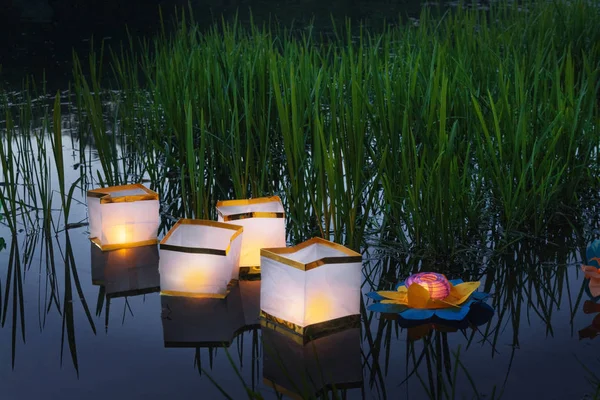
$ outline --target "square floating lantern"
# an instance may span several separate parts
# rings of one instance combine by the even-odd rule
[[[235,225],[206,220],[180,219],[167,234],[160,243],[160,257],[159,266],[161,286],[161,294],[177,296],[205,297],[226,298],[232,282],[239,273],[239,262],[242,240],[243,227]]]
[[[261,249],[261,316],[268,326],[289,330],[303,337],[305,341],[343,329],[360,324],[361,255],[341,245],[319,238],[314,238],[293,247]]]
[[[245,233],[242,242],[242,250],[240,260],[240,274],[244,279],[251,275],[260,273],[260,248],[286,247],[285,213],[280,198],[276,196],[253,199],[220,201],[217,203],[218,221],[243,226]]]
[[[141,184],[126,185],[96,189],[88,191],[87,196],[90,235],[90,239],[104,251],[158,244],[157,235],[159,224],[159,206],[158,195]]]
[[[162,321],[164,344],[165,348],[202,348],[229,347],[234,339],[244,330],[244,316],[239,287],[235,285],[226,299],[206,298],[197,298],[170,296],[161,296],[162,314]]]
[[[286,334],[268,329],[261,329],[263,345],[263,383],[281,393],[294,399],[301,399],[321,397],[334,387],[338,390],[361,388],[363,383],[363,373],[361,360],[360,335],[360,328],[353,328],[338,332],[315,340],[307,344],[301,344]]]
[[[92,281],[93,285],[99,285],[105,287],[105,293],[108,298],[131,296],[156,292],[160,291],[160,278],[158,270],[159,257],[157,245],[107,251],[103,251],[92,242],[91,249]]]

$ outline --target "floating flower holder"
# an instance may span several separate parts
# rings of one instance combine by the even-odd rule
[[[240,295],[239,286],[234,286],[226,299],[206,298],[196,298],[172,296],[161,296],[162,314],[162,321],[164,344],[165,348],[204,348],[229,347],[234,339],[244,330],[244,315]]]
[[[356,388],[361,388],[363,383],[363,374],[361,360],[360,337],[360,328],[353,328],[334,333],[328,336],[319,338],[307,344],[299,343],[288,336],[280,332],[268,329],[262,329],[263,355],[263,382],[280,393],[295,399],[320,398],[333,388],[340,390]]]
[[[306,341],[339,330],[360,324],[361,255],[345,247],[320,238],[314,238],[293,247],[261,249],[261,258],[262,281],[260,302],[262,323],[276,329],[285,329],[302,337]]]
[[[475,302],[484,300],[490,295],[482,292],[476,292],[481,282],[464,282],[460,279],[448,281],[444,275],[430,272],[423,272],[411,276],[404,282],[399,283],[393,291],[381,291],[368,293],[367,296],[379,302],[369,305],[368,310],[385,313],[397,313],[401,319],[414,320],[426,320],[430,319],[458,321],[464,319],[469,312],[471,305]]]
[[[592,299],[600,300],[600,240],[595,240],[587,246],[586,253],[586,262],[581,267],[585,277],[588,281],[585,286],[585,290]]]
[[[90,239],[103,251],[151,245],[158,243],[157,234],[159,223],[159,206],[158,195],[141,184],[126,185],[96,189],[87,192],[88,213],[89,219]]]
[[[286,247],[286,241],[285,212],[281,201],[278,196],[251,199],[219,201],[216,206],[218,214],[218,221],[238,225],[244,227],[244,234],[240,259],[240,275],[242,279],[251,278],[250,275],[256,275],[260,273],[260,249],[267,248]]]
[[[222,298],[226,297],[230,287],[238,273],[243,227],[234,225],[205,220],[180,219],[167,234],[160,243],[160,258],[159,267],[161,286],[161,294],[176,296],[207,297]]]
[[[132,296],[160,291],[160,278],[158,270],[159,257],[157,245],[107,251],[101,251],[96,245],[92,243],[91,250],[92,284],[104,287],[106,297],[111,298],[117,297]]]

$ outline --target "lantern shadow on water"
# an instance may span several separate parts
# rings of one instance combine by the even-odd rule
[[[261,316],[263,325],[276,329],[282,329],[301,336],[304,342],[347,328],[360,326],[360,294],[362,259],[361,255],[338,244],[319,238],[314,238],[293,247],[266,249],[261,250]]]
[[[96,189],[87,192],[87,196],[90,238],[103,251],[152,245],[158,243],[157,234],[160,221],[158,194],[139,184],[126,185]]]
[[[242,226],[244,230],[240,260],[240,279],[252,279],[252,275],[260,274],[260,264],[261,260],[260,249],[265,248],[286,247],[285,213],[280,198],[276,196],[250,199],[219,201],[216,206],[218,214],[218,221]]]
[[[361,388],[363,384],[363,374],[361,360],[360,335],[360,327],[343,330],[314,340],[307,344],[300,343],[290,336],[269,328],[261,328],[263,344],[263,380],[266,385],[285,395],[295,399],[310,398],[323,395],[330,391],[357,388]]]
[[[161,286],[161,294],[179,296],[225,298],[231,286],[235,284],[239,271],[239,261],[243,228],[239,226],[212,221],[204,220],[180,219],[167,234],[160,243],[160,261],[159,266]]]
[[[387,314],[385,317],[395,319],[400,327],[407,330],[408,340],[419,340],[434,331],[447,333],[456,332],[459,330],[463,331],[469,328],[475,329],[479,326],[486,324],[491,320],[495,312],[493,308],[484,302],[477,302],[472,304],[466,317],[461,320],[441,320],[435,316],[425,321],[421,320],[409,320],[401,318],[398,314]]]
[[[107,251],[102,251],[96,244],[91,243],[91,251],[92,284],[104,287],[106,296],[109,298],[131,296],[156,292],[160,291],[160,278],[158,270],[159,257],[157,245]]]

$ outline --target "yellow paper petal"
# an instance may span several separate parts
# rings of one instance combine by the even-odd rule
[[[379,291],[376,293],[387,299],[390,299],[405,304],[407,300],[407,293],[400,292],[394,291]]]
[[[407,287],[403,285],[397,288],[397,292],[403,293],[407,293]]]
[[[480,282],[465,282],[452,287],[449,296],[442,300],[439,300],[453,306],[457,306],[465,302],[474,291],[480,286]]]
[[[406,301],[402,301],[387,299],[389,300],[381,300],[380,303],[383,304],[392,304],[407,305],[407,303]]]
[[[408,306],[412,308],[422,308],[420,309],[428,308],[428,304],[430,303],[430,296],[428,291],[424,288],[418,284],[413,284],[408,287],[407,294],[407,298]]]

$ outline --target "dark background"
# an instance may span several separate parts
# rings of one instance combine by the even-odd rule
[[[175,8],[186,9],[190,6],[198,23],[203,27],[209,27],[221,15],[230,20],[238,13],[240,23],[247,23],[250,18],[250,9],[256,22],[275,21],[287,25],[293,24],[300,29],[312,24],[316,30],[330,30],[332,17],[342,24],[346,16],[375,29],[383,24],[384,20],[398,21],[398,17],[417,17],[421,6],[420,0],[325,0],[191,0],[88,0],[0,0],[5,5],[0,8],[0,83],[6,88],[19,90],[25,77],[32,77],[39,83],[44,75],[49,90],[66,89],[71,75],[73,48],[80,56],[85,57],[90,48],[90,39],[93,35],[95,48],[104,40],[106,46],[117,47],[127,38],[127,29],[134,38],[151,37],[160,30],[159,6],[168,30],[172,28]]]

